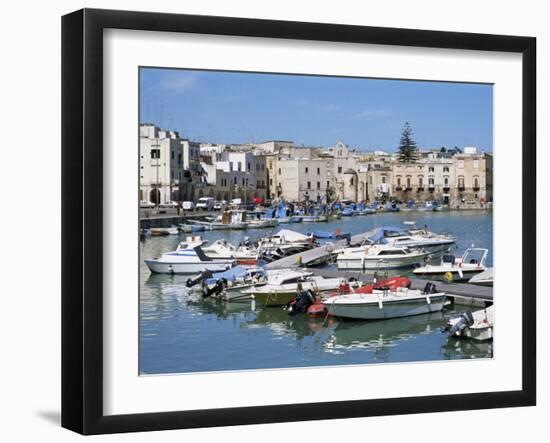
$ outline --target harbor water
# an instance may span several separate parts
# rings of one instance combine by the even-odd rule
[[[189,292],[185,285],[188,276],[178,275],[151,274],[142,260],[175,249],[186,234],[152,237],[140,243],[140,309],[139,318],[140,356],[140,374],[158,374],[323,366],[481,358],[493,358],[493,341],[475,342],[468,340],[450,338],[439,329],[443,326],[443,317],[463,311],[458,305],[437,313],[379,321],[345,321],[329,318],[312,319],[302,315],[290,317],[283,308],[261,306],[252,301],[241,303],[229,303],[212,299],[203,299]],[[355,234],[384,226],[405,227],[403,221],[415,221],[418,227],[428,226],[429,231],[451,234],[457,238],[455,255],[459,256],[471,245],[489,249],[488,266],[493,266],[493,211],[449,211],[445,212],[402,212],[350,217],[323,223],[300,223],[280,226],[276,228],[238,231],[212,231],[199,233],[210,242],[223,238],[236,245],[246,236],[254,240],[286,228],[305,233],[316,230],[331,231],[338,229]]]

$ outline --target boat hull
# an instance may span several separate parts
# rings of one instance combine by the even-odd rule
[[[338,317],[365,320],[379,320],[393,318],[399,318],[435,312],[440,312],[443,308],[446,298],[445,294],[437,294],[415,299],[391,301],[383,302],[380,304],[376,302],[370,302],[362,304],[356,303],[324,303],[330,315]]]
[[[224,271],[231,267],[232,262],[228,261],[217,261],[205,262],[187,263],[165,262],[154,260],[146,260],[144,261],[152,273],[169,274],[197,274],[205,270],[208,270],[214,272],[219,272]]]
[[[462,277],[457,270],[452,269],[432,271],[429,270],[415,269],[414,274],[419,277],[439,281],[445,281],[449,280],[446,276],[447,272],[452,274],[452,281],[468,281],[474,276],[484,271],[483,269],[477,270],[462,270]]]
[[[337,265],[338,269],[347,270],[367,270],[390,269],[396,269],[412,267],[423,262],[424,255],[420,256],[394,259],[385,259],[381,260],[380,258],[372,259],[367,257],[347,258],[337,258]]]

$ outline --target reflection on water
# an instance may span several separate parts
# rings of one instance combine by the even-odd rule
[[[296,367],[330,365],[420,361],[493,357],[492,341],[480,343],[461,339],[449,339],[440,329],[443,324],[443,313],[435,313],[405,318],[377,321],[341,321],[330,318],[310,319],[303,315],[291,317],[281,308],[266,308],[253,302],[227,303],[209,299],[203,300],[185,287],[186,275],[151,275],[142,263],[141,270],[140,315],[140,369],[143,374]],[[473,244],[491,249],[492,214],[484,212],[466,214],[466,218],[472,223],[468,238],[464,238],[465,220],[451,212],[435,214],[440,227],[436,228],[434,220],[427,224],[435,231],[455,233],[460,224],[459,248]],[[178,236],[153,238],[141,243],[141,257],[150,257],[174,248],[178,241]],[[348,228],[338,226],[343,230],[362,232],[372,227],[373,221],[378,216],[352,218]],[[205,234],[209,240],[222,237],[234,242],[238,241],[246,234],[242,232],[215,231]],[[329,230],[333,228],[330,224],[314,225],[295,225],[303,232],[315,229]],[[399,224],[398,220],[379,220],[379,224]],[[264,231],[253,231],[250,235],[265,235]],[[453,311],[446,310],[444,315],[453,315]],[[396,216],[388,213],[382,217]]]

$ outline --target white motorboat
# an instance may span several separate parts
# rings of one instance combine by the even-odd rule
[[[184,241],[179,244],[176,250],[162,254],[161,257],[143,260],[149,268],[151,272],[156,273],[181,274],[196,274],[205,270],[216,272],[225,270],[229,268],[235,263],[235,259],[212,259],[206,256],[201,247],[205,242],[199,236],[189,237]]]
[[[269,284],[273,285],[280,281],[280,276],[285,275],[287,280],[298,279],[305,279],[313,274],[304,270],[281,269],[267,271],[262,268],[250,268],[245,270],[245,274],[239,276],[227,284],[224,291],[220,294],[220,298],[225,300],[234,302],[243,301],[251,301],[252,295],[247,293],[242,292],[252,288],[259,288]]]
[[[377,320],[404,317],[442,311],[447,295],[443,292],[437,292],[433,284],[428,283],[423,291],[400,287],[393,291],[375,290],[371,293],[352,293],[330,297],[323,302],[329,314],[339,317],[366,320]]]
[[[176,226],[171,226],[169,227],[160,227],[151,228],[150,230],[151,236],[177,235],[180,232],[178,227]]]
[[[324,278],[320,276],[307,275],[303,271],[297,270],[298,271],[291,270],[286,272],[276,274],[273,278],[270,278],[268,284],[260,286],[255,286],[241,291],[242,297],[251,298],[259,302],[268,306],[282,306],[287,304],[294,300],[297,294],[302,291],[311,290],[318,293],[337,290],[342,283],[342,278]]]
[[[260,241],[259,248],[260,252],[265,254],[276,250],[280,250],[285,255],[295,254],[311,248],[315,245],[315,239],[311,236],[306,235],[287,229],[282,229],[276,234],[265,237]]]
[[[468,283],[474,284],[482,286],[488,286],[492,287],[493,285],[493,267],[490,267],[486,269],[486,270],[471,277]]]
[[[462,314],[458,317],[448,320],[446,327],[451,336],[463,337],[470,338],[477,341],[493,340],[494,316],[494,304],[484,309],[473,312],[467,311]]]
[[[481,273],[487,269],[485,265],[488,253],[488,249],[482,248],[468,248],[460,258],[456,258],[453,254],[447,254],[443,256],[439,265],[433,265],[429,264],[415,269],[413,273],[417,276],[438,280],[451,281],[460,281],[469,280],[473,275]]]
[[[421,249],[410,249],[406,247],[401,247],[379,244],[347,248],[343,249],[337,256],[337,269],[371,270],[404,268],[411,267],[423,263],[429,252]]]
[[[455,238],[447,235],[433,233],[426,229],[418,229],[413,222],[404,222],[412,227],[408,229],[403,229],[395,227],[382,227],[377,229],[374,235],[367,239],[374,243],[381,243],[393,246],[399,246],[411,248],[421,248],[431,253],[440,253],[449,251],[455,243]]]
[[[217,240],[209,246],[202,248],[206,256],[212,259],[235,259],[239,265],[256,265],[259,257],[258,250],[254,248],[251,244],[241,244],[236,246],[223,239]]]

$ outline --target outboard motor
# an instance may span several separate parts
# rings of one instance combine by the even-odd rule
[[[465,328],[470,326],[474,323],[474,319],[472,314],[471,311],[467,311],[463,313],[462,313],[459,320],[451,327],[450,325],[446,328],[451,336],[456,334],[456,333],[461,331]]]
[[[225,278],[221,278],[211,287],[210,288],[206,287],[202,295],[205,298],[212,296],[217,296],[221,294],[225,289],[227,286],[227,281]]]
[[[290,306],[289,311],[289,315],[293,316],[299,313],[306,313],[308,308],[315,302],[315,296],[312,290],[307,290],[299,293],[296,298],[294,302]]]
[[[187,287],[192,287],[206,279],[212,277],[212,272],[208,270],[204,270],[195,276],[193,276],[187,279],[186,284]]]
[[[437,292],[435,284],[429,282],[427,283],[426,284],[423,293],[426,294],[432,294]]]

